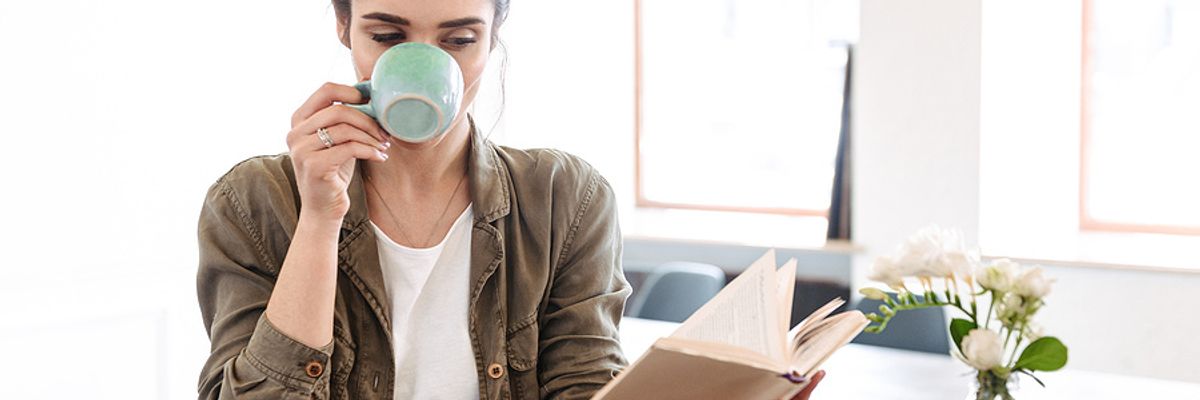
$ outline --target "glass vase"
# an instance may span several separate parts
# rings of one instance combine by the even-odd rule
[[[992,371],[978,371],[972,383],[971,387],[971,391],[968,395],[967,400],[1014,400],[1012,394],[1017,390],[1018,386],[1017,378],[1015,374],[1010,374],[1006,376],[1001,376]]]

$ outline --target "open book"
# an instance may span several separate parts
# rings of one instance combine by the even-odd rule
[[[776,271],[775,252],[771,250],[748,268],[682,324],[671,336],[660,339],[636,361],[600,390],[593,399],[615,400],[632,399],[777,399],[792,397],[806,386],[809,379],[830,355],[849,342],[870,323],[859,310],[830,315],[845,302],[837,298],[814,312],[792,329],[788,330],[795,279],[796,262],[793,258]]]

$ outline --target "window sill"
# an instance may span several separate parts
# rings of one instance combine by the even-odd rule
[[[1172,235],[1086,231],[1059,240],[1027,241],[1012,241],[1005,243],[991,243],[982,250],[988,258],[1009,258],[1019,262],[1033,264],[1061,265],[1069,267],[1168,273],[1200,274],[1200,241],[1200,237]]]
[[[676,242],[696,244],[745,246],[845,254],[855,254],[861,252],[861,248],[847,241],[826,239],[827,220],[823,217],[698,210],[653,208],[639,207],[634,210],[632,223],[624,229],[626,239]]]
[[[680,244],[698,246],[734,246],[806,252],[817,252],[844,255],[855,255],[862,252],[862,248],[849,241],[839,240],[828,240],[824,243],[819,245],[776,245],[730,240],[681,238],[632,234],[623,235],[624,240],[646,243],[661,243]]]
[[[819,217],[803,217],[747,213],[638,208],[633,213],[633,218],[623,229],[625,267],[630,270],[646,269],[671,261],[691,261],[708,263],[719,267],[729,274],[739,273],[769,249],[775,249],[778,264],[795,257],[798,261],[797,278],[806,281],[849,286],[851,259],[863,251],[860,247],[846,241],[829,241],[825,239],[826,219]]]

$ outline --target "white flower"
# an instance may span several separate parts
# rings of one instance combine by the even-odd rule
[[[1044,328],[1039,324],[1029,321],[1024,327],[1024,335],[1030,342],[1035,341],[1040,338],[1044,336]]]
[[[940,278],[961,277],[965,279],[969,277],[978,261],[978,256],[973,252],[968,252],[965,247],[961,232],[956,230],[942,229],[936,226],[931,226],[922,229],[907,239],[905,243],[898,247],[893,259],[902,276],[910,276],[924,278],[936,277]]]
[[[977,280],[982,287],[993,290],[997,292],[1004,293],[1011,291],[1019,266],[1020,265],[1008,259],[1000,259],[994,261],[980,272],[977,276]]]
[[[901,247],[900,254],[896,261],[907,275],[921,277],[948,277],[954,272],[950,263],[946,262],[944,256],[947,251],[957,250],[962,248],[961,234],[956,231],[942,229],[936,226],[930,226],[922,229],[909,238]]]
[[[888,297],[887,293],[879,289],[870,287],[866,287],[859,290],[860,293],[863,294],[865,298],[869,299],[878,300],[882,301],[887,299]]]
[[[997,318],[1005,327],[1011,327],[1017,321],[1023,319],[1025,312],[1025,304],[1021,296],[1014,293],[1007,293],[1001,299],[996,306]]]
[[[898,264],[888,257],[878,257],[873,265],[872,270],[868,277],[869,279],[883,283],[896,290],[901,290],[903,287],[903,273],[899,268]]]
[[[1015,281],[1013,285],[1012,291],[1022,296],[1032,299],[1040,299],[1049,294],[1053,280],[1043,277],[1041,268],[1035,267],[1023,271]]]
[[[973,251],[969,252],[961,249],[956,249],[945,252],[942,256],[943,269],[953,273],[955,277],[962,279],[966,281],[972,276],[980,263],[980,258],[978,253]]]
[[[999,336],[993,331],[985,329],[974,329],[969,332],[967,336],[963,338],[961,345],[964,358],[969,365],[979,370],[984,371],[1000,366],[1003,350],[1003,345]]]

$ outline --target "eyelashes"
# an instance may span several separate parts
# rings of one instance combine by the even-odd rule
[[[441,43],[452,48],[459,49],[467,47],[479,41],[473,37],[451,37],[441,40]],[[371,39],[380,43],[391,43],[406,40],[406,35],[402,32],[397,33],[377,34],[371,34]]]
[[[372,34],[371,39],[377,42],[383,43],[401,40],[405,39],[405,35],[402,33],[392,33],[388,34]]]

